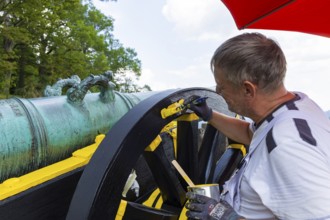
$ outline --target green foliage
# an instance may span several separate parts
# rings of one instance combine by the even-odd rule
[[[149,87],[138,87],[132,79],[141,76],[141,61],[137,58],[137,54],[134,49],[124,47],[113,35],[113,19],[104,15],[94,7],[91,1],[71,0],[5,0],[0,2],[0,39],[3,45],[0,49],[0,94],[2,98],[14,95],[25,97],[34,97],[41,96],[46,85],[54,84],[60,78],[67,78],[75,74],[82,79],[91,74],[101,74],[109,70],[113,72],[117,91],[139,91]],[[126,72],[130,72],[135,77],[127,79]]]
[[[151,91],[151,89],[148,85],[140,86],[135,83],[139,78],[138,77],[135,73],[131,71],[132,72],[121,72],[123,73],[117,72],[118,73],[114,76],[116,83],[116,89],[121,92],[129,93],[138,92],[142,92]]]

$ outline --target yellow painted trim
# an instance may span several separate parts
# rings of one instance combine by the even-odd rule
[[[159,209],[161,209],[163,204],[163,199],[161,195],[158,199],[156,204],[154,208]]]
[[[127,205],[127,201],[123,200],[121,200],[119,207],[117,211],[117,213],[115,219],[116,220],[122,220],[124,216],[126,209]]]
[[[157,188],[149,197],[144,203],[143,201],[143,205],[150,207],[152,207],[152,206],[156,200],[158,196],[158,199],[154,208],[159,209],[161,209],[163,202],[162,196],[159,196],[160,194],[161,193],[159,188]]]
[[[160,133],[166,132],[166,133],[170,134],[173,140],[174,150],[175,159],[177,155],[177,121],[174,120],[169,123],[162,129]]]
[[[246,149],[244,145],[242,144],[231,144],[226,148],[229,148],[238,149],[242,151],[243,158],[246,154]]]
[[[172,121],[166,125],[164,127],[161,131],[160,133],[166,132],[170,134],[171,136],[172,134],[172,133],[175,129],[176,131],[177,125],[177,121],[174,120]]]
[[[178,220],[187,220],[188,218],[186,215],[186,213],[188,209],[184,206],[181,212]]]
[[[4,181],[0,186],[0,200],[2,200],[22,192],[28,189],[40,184],[52,179],[66,173],[83,166],[87,164],[95,151],[105,136],[106,135],[98,135],[95,139],[95,143],[84,148],[78,150],[72,153],[72,157],[42,168],[19,177],[15,177]]]
[[[163,108],[160,113],[161,113],[162,118],[164,119],[177,113],[183,110],[184,107],[183,102],[184,104],[184,99],[181,99],[177,102],[175,102],[170,105],[166,108]]]
[[[172,136],[173,139],[174,153],[175,158],[177,158],[177,133],[175,130],[175,136]]]
[[[158,187],[156,190],[154,190],[147,200],[143,202],[143,205],[150,207],[152,207],[153,204],[157,197],[160,193],[160,191]]]
[[[157,135],[157,137],[153,140],[149,146],[145,148],[145,151],[149,151],[152,152],[157,149],[157,148],[162,141],[161,137],[159,136],[161,135]]]
[[[192,121],[199,120],[199,117],[194,113],[190,113],[192,114],[185,114],[181,116],[176,119],[178,121]]]
[[[145,206],[158,209],[161,209],[163,202],[163,200],[161,196],[159,196],[160,194],[161,193],[159,188],[155,189],[157,190],[154,190],[147,200],[142,203]],[[122,220],[125,214],[126,209],[128,202],[124,200],[121,200],[116,216],[115,220]],[[157,198],[157,201],[155,207],[152,207],[152,206],[156,200]]]

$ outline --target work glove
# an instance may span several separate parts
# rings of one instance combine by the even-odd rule
[[[188,210],[185,215],[190,219],[213,220],[233,220],[244,219],[244,218],[238,215],[233,209],[226,201],[222,200],[220,202],[212,198],[207,197],[193,192],[187,192],[185,197],[189,200],[188,201],[185,206]]]
[[[207,105],[206,100],[202,101],[203,102],[198,102],[198,104],[194,104],[193,100],[200,98],[200,96],[192,95],[194,96],[191,96],[187,99],[189,100],[188,109],[192,110],[193,112],[205,121],[209,121],[211,119],[212,115],[212,109]]]

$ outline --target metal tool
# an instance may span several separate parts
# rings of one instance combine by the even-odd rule
[[[200,97],[196,99],[195,99],[190,102],[186,104],[185,105],[185,109],[190,108],[191,104],[196,105],[204,103],[208,97]]]

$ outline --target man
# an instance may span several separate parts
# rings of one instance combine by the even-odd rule
[[[319,106],[309,99],[304,93],[287,91],[283,83],[286,71],[286,59],[281,49],[275,41],[257,33],[246,33],[227,40],[215,52],[211,60],[211,67],[215,80],[217,93],[221,94],[227,103],[230,110],[253,120],[253,123],[229,117],[211,110],[205,102],[201,104],[191,106],[191,110],[231,139],[250,146],[249,152],[244,160],[244,164],[226,183],[219,202],[213,199],[191,193],[187,193],[188,202],[186,206],[188,209],[187,216],[192,219],[259,219],[330,219],[330,127],[329,120]]]

